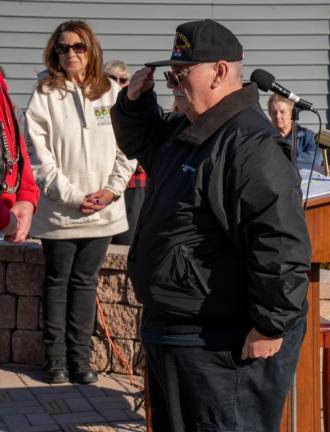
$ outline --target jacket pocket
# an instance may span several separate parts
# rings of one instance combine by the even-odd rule
[[[47,198],[42,195],[40,200],[39,205],[34,224],[37,228],[37,221],[39,218],[55,227],[60,228],[67,228],[86,225],[91,224],[97,224],[100,220],[100,212],[97,212],[90,215],[85,215],[78,209],[72,207],[66,206],[57,202]]]
[[[87,216],[81,214],[76,217],[72,214],[64,217],[63,227],[72,227],[86,225],[98,222],[100,220],[100,216],[99,212],[97,212]]]
[[[192,256],[189,251],[188,247],[184,245],[179,245],[179,252],[183,259],[185,263],[184,265],[185,269],[185,275],[184,282],[192,286],[202,292],[203,294],[208,295],[210,292],[210,290],[205,279],[202,274],[197,264]]]
[[[151,284],[161,287],[165,289],[171,290],[172,294],[176,292],[184,295],[202,298],[210,292],[207,285],[199,271],[198,267],[190,255],[188,249],[183,245],[175,245],[155,267],[154,271],[151,278]]]

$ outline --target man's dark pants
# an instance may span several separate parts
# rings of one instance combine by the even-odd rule
[[[216,347],[184,347],[156,344],[144,343],[147,358],[150,394],[151,398],[153,432],[278,432],[285,399],[291,384],[296,366],[300,347],[305,333],[306,325],[305,321],[300,321],[284,338],[280,351],[269,359],[240,360],[241,346],[234,347],[228,350],[220,350]]]

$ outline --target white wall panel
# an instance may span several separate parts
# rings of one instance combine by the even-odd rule
[[[309,35],[328,34],[329,30],[329,22],[326,16],[322,19],[311,20],[307,19],[302,20],[289,20],[281,21],[280,26],[278,20],[260,20],[256,19],[247,21],[241,20],[220,20],[233,31],[239,35],[269,35],[271,28],[277,28],[277,34],[300,34]],[[172,35],[173,31],[177,25],[181,23],[183,19],[157,19],[153,18],[131,19],[121,19],[108,16],[110,17],[94,19],[88,18],[88,22],[98,34],[124,34],[155,34]],[[37,33],[45,33],[49,34],[49,29],[54,28],[63,21],[63,18],[43,17],[42,20],[37,17],[15,17],[11,19],[0,14],[0,28],[2,32],[13,32],[24,33],[28,32]],[[300,23],[298,27],[297,21]],[[123,21],[125,26],[123,28]]]
[[[119,1],[97,0],[74,0],[0,1],[0,62],[7,72],[9,85],[15,102],[18,107],[24,108],[30,96],[38,72],[44,69],[42,62],[42,52],[51,33],[58,24],[69,19],[84,19],[92,26],[101,42],[104,52],[104,60],[119,58],[127,62],[131,73],[146,62],[169,58],[175,29],[178,24],[185,21],[206,18],[213,18],[224,24],[237,34],[244,47],[245,55],[244,63],[246,81],[255,68],[263,68],[268,70],[282,83],[303,97],[311,101],[319,108],[323,120],[330,128],[329,95],[330,80],[329,63],[329,30],[330,8],[329,0],[273,0],[269,2],[262,0],[123,0]],[[171,106],[172,98],[163,79],[162,70],[156,72],[156,87],[160,95],[160,101],[166,109]],[[315,130],[317,119],[311,114],[304,114],[303,120]],[[261,94],[261,103],[264,108],[269,94]]]

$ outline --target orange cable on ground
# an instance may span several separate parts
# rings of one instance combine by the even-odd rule
[[[102,307],[100,302],[98,296],[96,298],[98,309],[99,310],[102,323],[106,336],[115,354],[120,361],[125,367],[128,373],[130,380],[131,385],[133,385],[139,388],[143,387],[139,385],[134,381],[133,377],[133,373],[132,370],[127,362],[123,356],[120,352],[119,349],[113,340],[110,334],[107,324],[106,324],[104,315]]]
[[[141,386],[135,382],[133,378],[133,374],[132,370],[120,352],[118,348],[113,340],[111,336],[107,325],[105,319],[102,307],[100,302],[98,296],[96,298],[98,309],[99,310],[103,328],[104,330],[110,345],[112,348],[115,354],[121,362],[125,367],[128,372],[130,379],[130,383],[136,387],[140,389],[144,390],[145,402],[145,407],[147,428],[147,432],[152,432],[151,413],[150,397],[149,392],[149,387],[147,371],[147,366],[144,367],[144,386]]]

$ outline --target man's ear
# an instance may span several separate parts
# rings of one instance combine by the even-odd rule
[[[217,73],[220,78],[223,79],[227,76],[229,70],[229,66],[227,62],[223,61],[219,61],[221,62],[216,63]]]
[[[212,88],[215,88],[219,86],[223,81],[227,75],[228,73],[228,65],[227,63],[223,61],[218,61],[220,62],[215,63],[214,67],[215,73],[214,79],[212,84]]]

